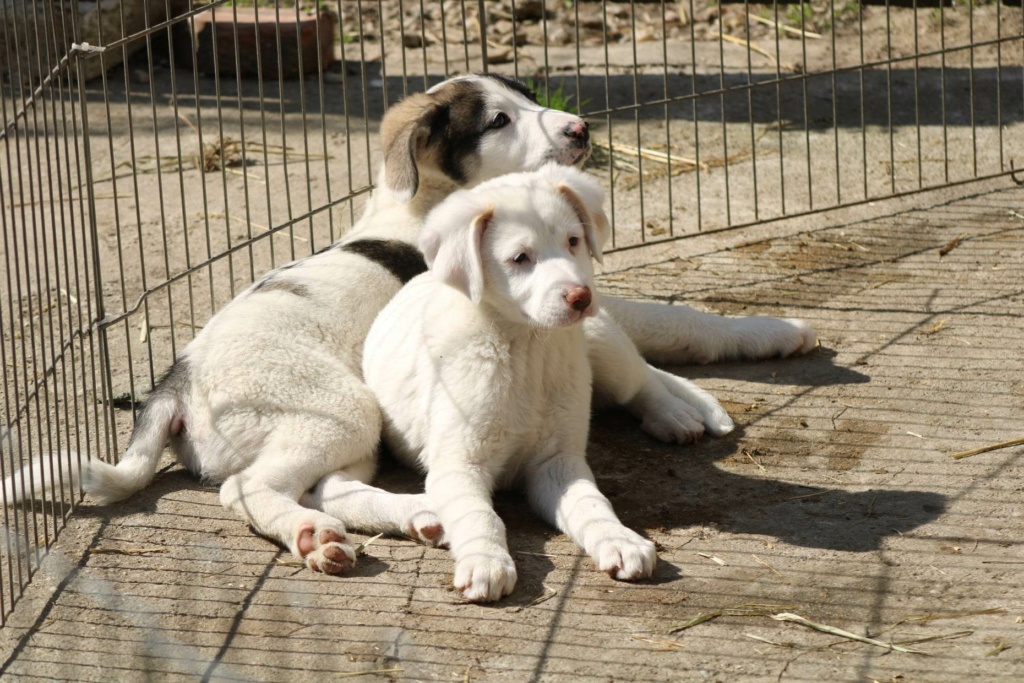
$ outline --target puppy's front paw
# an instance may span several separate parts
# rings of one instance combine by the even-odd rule
[[[408,536],[426,545],[434,547],[444,547],[447,543],[442,524],[436,514],[428,510],[422,510],[413,514],[407,523],[406,532]]]
[[[681,400],[673,396],[665,396],[661,402],[655,405],[649,405],[641,413],[641,429],[658,440],[668,443],[688,444],[697,441],[703,436],[705,429],[703,418],[699,413]]]
[[[512,559],[507,553],[495,554],[471,554],[457,561],[455,568],[454,586],[461,591],[465,598],[474,602],[490,602],[498,600],[511,593],[514,588],[517,578],[516,568]]]
[[[588,551],[598,568],[618,580],[628,581],[646,578],[652,575],[657,559],[655,547],[653,543],[626,527],[621,526],[603,530],[600,537]]]
[[[307,567],[313,571],[329,574],[340,574],[355,566],[356,558],[355,548],[349,541],[342,525],[319,520],[315,522],[305,522],[298,527],[295,545],[298,555],[305,560]]]

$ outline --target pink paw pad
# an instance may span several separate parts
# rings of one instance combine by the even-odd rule
[[[355,563],[354,552],[349,545],[346,535],[332,529],[321,529],[318,534],[312,524],[303,524],[299,530],[297,546],[300,556],[304,558],[308,567],[314,571],[329,574],[340,574],[352,568]]]

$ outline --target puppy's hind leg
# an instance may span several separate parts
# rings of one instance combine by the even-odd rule
[[[705,412],[681,395],[665,385],[657,370],[646,363],[632,342],[610,316],[603,311],[585,321],[584,326],[593,374],[595,394],[598,403],[611,403],[624,407],[640,420],[642,429],[659,440],[667,442],[690,443],[700,438],[705,430]],[[713,434],[725,433],[712,428]],[[712,397],[704,394],[713,403]]]
[[[297,501],[302,492],[311,482],[303,482],[297,478],[294,463],[302,460],[282,457],[271,465],[259,461],[245,470],[228,478],[222,485],[220,491],[221,503],[250,523],[256,532],[285,546],[297,557],[305,560],[307,567],[315,571],[330,574],[339,574],[355,566],[356,550],[348,539],[344,525],[337,519],[327,514],[301,506]]]
[[[761,316],[729,317],[706,313],[681,305],[668,306],[661,304],[625,300],[603,295],[601,305],[625,331],[644,357],[652,362],[672,364],[706,363],[735,359],[758,360],[807,352],[815,348],[817,337],[811,326],[803,320]]]
[[[364,483],[371,479],[375,469],[373,460],[365,460],[325,476],[299,500],[302,505],[321,511],[344,521],[349,528],[371,533],[382,533],[408,536],[427,545],[438,546],[445,542],[440,520],[430,508],[429,500],[425,494],[395,494]]]

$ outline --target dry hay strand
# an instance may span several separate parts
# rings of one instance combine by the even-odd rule
[[[613,157],[615,164],[631,168],[634,172],[621,178],[622,189],[629,191],[637,188],[641,183],[693,172],[700,170],[707,174],[713,169],[732,165],[754,159],[756,146],[769,131],[779,129],[783,124],[774,124],[763,127],[754,140],[752,146],[724,157],[720,156],[700,160],[663,152],[654,149],[637,147],[620,143],[594,143],[595,149],[602,146],[637,159],[644,159],[661,164],[656,169],[640,172],[640,168],[622,160],[617,157]],[[760,156],[770,156],[775,152],[765,149]]]
[[[1024,437],[1003,442],[956,453],[951,456],[953,460],[958,460],[987,452],[1011,447],[1020,445],[1024,445]]]

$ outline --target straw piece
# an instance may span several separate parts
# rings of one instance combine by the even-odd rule
[[[100,547],[92,550],[92,554],[111,554],[134,555],[139,555],[153,553],[165,552],[169,549],[165,547],[133,548],[110,548]]]
[[[787,25],[773,20],[750,13],[748,13],[749,19],[762,24],[774,27],[785,32],[807,38],[816,39],[821,39],[822,35],[814,32],[808,31],[793,27]]]
[[[937,251],[940,258],[946,255],[961,244],[967,233],[963,233],[953,239]]]
[[[895,641],[896,644],[902,645],[915,644],[939,640],[954,639],[972,635],[974,631],[968,630],[942,634],[938,634],[931,636],[922,637],[904,640]]]
[[[786,612],[772,615],[772,619],[779,621],[793,622],[825,633],[891,650],[913,654],[927,654],[922,651],[910,648],[905,648],[891,643],[887,643],[859,635],[831,626],[814,622],[795,614]]]
[[[724,612],[720,611],[698,614],[697,616],[690,620],[672,628],[667,631],[668,634],[676,633],[715,619],[719,617],[723,616]]]
[[[384,674],[399,673],[405,670],[401,668],[393,668],[389,669],[382,669],[353,672],[344,672],[335,674],[335,678],[348,678],[374,674]]]
[[[355,547],[355,553],[357,556],[363,553],[366,548],[385,534],[380,533],[376,535],[365,540]]]
[[[983,453],[1024,444],[1024,438],[1019,438],[999,443],[953,454],[952,459],[957,460]]]
[[[749,48],[749,49],[762,55],[769,59],[773,64],[777,64],[775,57],[767,51],[753,44],[747,40],[727,34],[723,34],[715,32],[711,32],[706,35],[709,39],[720,38],[728,42]]]
[[[760,558],[756,555],[752,555],[752,558],[757,562],[771,571],[780,577],[784,578],[782,573],[780,572],[770,564]]]
[[[634,640],[640,641],[662,646],[662,648],[654,651],[671,651],[681,649],[685,646],[682,642],[661,639],[644,636],[637,634],[632,634],[631,637]]]
[[[713,561],[721,566],[725,566],[726,562],[720,558],[716,556],[704,553],[696,553],[700,556]]]
[[[923,624],[938,620],[960,618],[985,615],[1006,614],[1008,610],[1001,608],[992,608],[981,610],[960,612],[945,614],[935,614],[931,613],[922,615],[915,615],[906,617],[903,622],[919,622]]]

